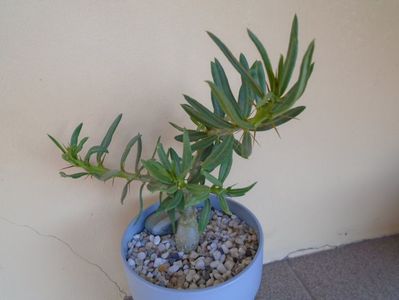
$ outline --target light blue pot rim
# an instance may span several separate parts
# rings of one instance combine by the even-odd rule
[[[124,238],[128,233],[128,231],[131,226],[136,220],[137,216],[130,222],[122,237],[121,246],[121,257],[124,264],[129,273],[133,276],[143,284],[150,288],[154,289],[158,289],[170,292],[178,293],[191,294],[202,293],[206,291],[210,291],[221,288],[226,287],[232,284],[246,274],[251,268],[263,253],[264,240],[262,227],[260,223],[254,214],[250,210],[240,203],[227,197],[227,201],[233,203],[241,210],[245,210],[254,221],[256,225],[256,229],[258,236],[258,242],[259,242],[257,251],[254,257],[249,265],[245,267],[245,269],[238,274],[234,276],[226,281],[215,286],[203,288],[193,289],[176,289],[163,287],[152,283],[146,280],[137,274],[127,263],[126,257],[124,251]],[[146,210],[159,206],[159,204],[154,204],[145,209]],[[241,218],[239,214],[235,213],[237,215]]]

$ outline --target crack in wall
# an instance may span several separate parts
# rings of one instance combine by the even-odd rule
[[[119,293],[121,297],[121,299],[126,299],[128,296],[126,292],[122,289],[118,283],[114,280],[112,278],[101,266],[91,261],[77,252],[70,244],[57,236],[52,234],[46,234],[41,232],[35,228],[29,225],[25,224],[19,224],[12,221],[0,215],[0,219],[9,224],[15,226],[25,228],[33,232],[39,236],[53,239],[59,242],[68,248],[74,255],[88,264],[95,267],[117,288]]]
[[[330,250],[338,248],[340,246],[336,246],[328,244],[324,244],[324,245],[316,247],[311,247],[298,249],[290,252],[285,256],[278,261],[283,260],[291,258],[291,256],[295,254],[299,254],[300,257],[301,253],[304,255],[313,253],[318,251],[319,250]]]

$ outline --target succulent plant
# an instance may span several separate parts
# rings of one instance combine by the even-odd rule
[[[126,181],[121,196],[122,203],[128,194],[130,184],[134,181],[142,182],[139,191],[140,213],[143,209],[143,191],[145,187],[153,193],[159,193],[160,204],[157,212],[166,212],[174,225],[177,211],[183,221],[179,222],[176,231],[177,246],[185,252],[195,248],[200,233],[205,229],[211,215],[210,193],[217,196],[224,213],[231,214],[226,197],[239,197],[245,195],[255,184],[239,188],[223,184],[231,171],[234,153],[246,159],[251,155],[253,145],[256,140],[256,133],[273,129],[278,133],[277,127],[297,117],[306,107],[294,105],[303,94],[313,70],[312,56],[314,49],[314,40],[310,43],[303,57],[297,81],[289,85],[297,58],[298,48],[298,23],[296,15],[293,20],[288,48],[286,56],[280,55],[277,69],[274,71],[266,49],[254,33],[248,29],[248,34],[258,51],[262,60],[255,60],[251,65],[242,52],[237,59],[223,42],[215,34],[207,33],[241,77],[241,84],[237,97],[233,92],[221,63],[216,58],[211,64],[212,81],[207,81],[211,91],[212,111],[192,97],[183,95],[187,103],[181,105],[194,124],[194,128],[188,129],[169,123],[180,132],[175,138],[183,144],[183,150],[180,155],[174,148],[165,149],[159,138],[153,154],[149,159],[142,159],[142,137],[139,133],[129,141],[122,155],[119,168],[110,168],[103,165],[113,136],[122,116],[120,115],[113,121],[100,144],[92,147],[83,155],[83,147],[89,137],[79,138],[83,123],[79,124],[72,134],[69,145],[65,147],[49,134],[50,138],[61,151],[63,159],[69,163],[69,167],[75,167],[82,170],[77,173],[68,174],[60,172],[63,177],[77,178],[88,176],[104,181],[119,178]],[[129,169],[126,165],[126,161],[133,147],[137,147],[134,169]],[[198,220],[191,207],[203,204]]]

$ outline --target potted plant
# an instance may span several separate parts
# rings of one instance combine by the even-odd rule
[[[254,215],[248,209],[228,198],[244,196],[255,184],[240,188],[224,184],[232,166],[234,153],[242,158],[249,158],[257,133],[273,129],[277,132],[277,127],[295,118],[304,110],[304,106],[293,107],[304,92],[314,66],[312,60],[314,41],[310,43],[303,57],[297,81],[290,86],[290,81],[295,65],[298,49],[298,21],[294,16],[286,58],[281,54],[276,71],[272,68],[266,49],[254,33],[248,30],[249,37],[259,51],[262,61],[255,60],[251,65],[242,53],[237,59],[221,40],[208,31],[210,37],[241,76],[241,84],[237,98],[233,93],[223,67],[216,58],[211,64],[212,81],[207,81],[211,91],[212,111],[191,97],[183,95],[187,103],[181,105],[195,126],[191,130],[169,123],[180,132],[175,138],[183,144],[182,154],[172,148],[165,149],[159,138],[153,154],[149,159],[142,159],[142,138],[139,133],[131,139],[124,150],[118,168],[107,167],[104,162],[112,138],[122,116],[118,116],[112,123],[100,144],[93,146],[82,156],[82,150],[89,137],[79,138],[83,123],[77,126],[72,135],[68,147],[49,136],[62,153],[62,158],[72,167],[81,168],[81,172],[69,174],[60,171],[61,176],[70,178],[93,177],[104,181],[119,179],[126,180],[121,197],[122,204],[128,193],[130,184],[135,181],[142,182],[139,190],[140,212],[128,227],[122,239],[121,253],[131,292],[135,300],[148,299],[219,299],[223,296],[232,299],[254,299],[260,283],[262,267],[263,237],[262,230]],[[159,203],[144,210],[143,188],[159,195]],[[129,168],[126,162],[133,147],[137,147],[134,168]]]

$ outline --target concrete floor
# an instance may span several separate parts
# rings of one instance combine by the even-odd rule
[[[264,265],[262,282],[263,283],[255,300],[372,300],[399,300],[399,235],[387,237],[360,242],[313,254],[283,260]],[[126,300],[132,298],[127,296]]]
[[[369,299],[394,300],[399,299],[399,235],[360,242],[341,247],[335,249],[272,263],[264,266],[262,285],[256,300],[296,299],[339,300],[365,300]]]

